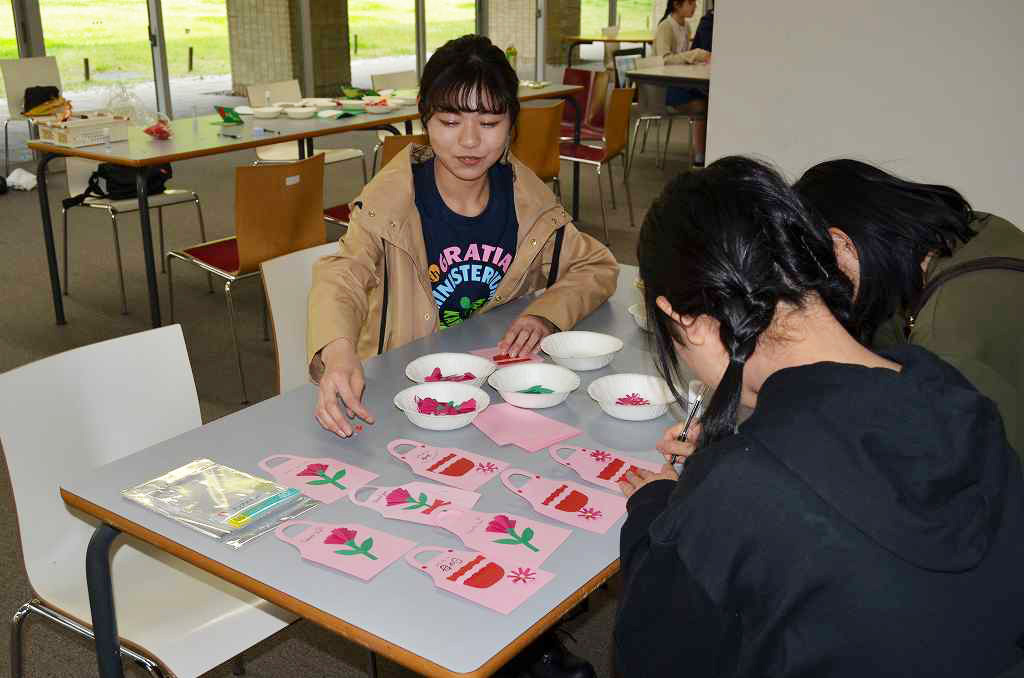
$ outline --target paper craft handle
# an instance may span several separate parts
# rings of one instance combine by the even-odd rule
[[[359,500],[358,495],[363,492],[369,490],[375,490],[373,491],[383,489],[379,487],[370,485],[365,485],[360,487],[354,492],[350,492],[349,495],[350,502],[358,506],[365,507],[369,504],[370,497],[374,494],[372,493],[368,496],[366,500]]]
[[[264,459],[257,464],[265,471],[270,472],[280,464],[278,463],[271,465],[270,461],[279,460],[285,461],[296,459],[295,455],[283,454],[274,454]]]
[[[404,453],[396,451],[401,447],[408,445],[414,448],[423,446],[423,443],[417,441],[406,439],[396,439],[387,445],[388,452],[393,456],[401,458]]]
[[[447,517],[465,515],[468,511],[465,509],[453,506],[443,506],[431,512],[428,516],[428,520],[432,523],[443,528],[442,520]]]
[[[297,540],[300,535],[304,534],[306,530],[302,531],[290,538],[285,531],[289,528],[299,526],[314,527],[319,524],[310,521],[300,520],[293,520],[287,522],[276,528],[275,535],[281,540],[293,545],[298,546]]]
[[[579,448],[572,446],[558,444],[551,447],[548,450],[551,457],[557,462],[569,467],[568,458],[563,457],[558,453],[565,449],[576,450]]]
[[[425,563],[416,559],[416,556],[422,553],[429,552],[442,553],[448,550],[445,547],[432,545],[428,545],[417,547],[406,553],[404,557],[407,563],[418,569],[422,569]]]
[[[501,481],[510,491],[517,492],[523,488],[515,486],[511,482],[511,477],[519,475],[529,477],[537,475],[527,470],[513,468],[503,471],[500,476]]]

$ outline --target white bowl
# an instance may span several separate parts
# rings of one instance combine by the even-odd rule
[[[375,104],[367,103],[364,109],[366,113],[373,114],[383,114],[390,113],[398,109],[399,106],[388,104]]]
[[[468,425],[489,405],[490,399],[487,393],[478,387],[456,382],[435,382],[411,386],[397,393],[394,398],[394,404],[403,411],[410,422],[424,429],[440,431],[457,429]],[[475,411],[457,415],[442,415],[422,414],[418,411],[416,397],[423,398],[430,397],[443,402],[452,401],[458,403],[475,398],[477,407]]]
[[[628,309],[629,313],[631,314],[636,323],[643,331],[648,332],[652,331],[648,328],[647,321],[647,316],[644,304],[640,303],[631,305]]]
[[[407,364],[405,374],[412,381],[419,383],[429,383],[425,381],[435,368],[440,368],[442,376],[447,376],[471,372],[475,378],[469,381],[455,382],[481,387],[486,379],[495,371],[496,366],[491,360],[467,353],[456,353],[450,352],[424,355]],[[429,382],[434,384],[443,382]]]
[[[567,368],[544,363],[527,363],[501,368],[489,377],[488,384],[500,393],[506,402],[517,407],[533,409],[551,407],[562,403],[580,384],[580,377]],[[522,393],[533,386],[540,386],[552,390],[552,393]]]
[[[395,96],[388,96],[387,100],[390,105],[401,107],[408,106],[412,105],[416,103],[416,98],[411,98]]]
[[[343,110],[360,111],[364,110],[365,106],[364,102],[360,100],[346,99],[341,99],[340,102],[341,107]]]
[[[333,98],[308,98],[301,101],[301,106],[308,107],[314,107],[319,110],[336,109],[339,107]]]
[[[585,331],[568,331],[555,333],[544,338],[539,347],[557,363],[573,370],[585,371],[599,369],[609,364],[617,352],[623,348],[623,342],[615,336]]]
[[[317,113],[317,108],[312,106],[302,106],[300,107],[292,107],[283,109],[286,116],[291,119],[312,119]]]
[[[282,110],[279,106],[268,106],[266,107],[256,107],[252,109],[253,117],[261,119],[269,119],[276,118],[281,114]]]
[[[248,106],[238,106],[233,110],[240,115],[253,115],[253,108]]]
[[[603,411],[615,418],[632,421],[643,421],[659,417],[667,411],[668,405],[674,400],[667,383],[660,377],[648,375],[623,373],[604,376],[592,382],[588,388],[588,394],[599,404]],[[645,400],[648,404],[619,404],[618,400],[634,394]]]

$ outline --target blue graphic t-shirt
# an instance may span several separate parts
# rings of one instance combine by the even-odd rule
[[[466,217],[453,212],[444,202],[437,188],[434,172],[434,157],[427,161],[413,165],[415,202],[420,215],[428,262],[428,273],[434,298],[439,310],[439,327],[444,328],[461,323],[491,299],[515,256],[518,228],[513,199],[513,175],[511,166],[498,163],[489,170],[490,192],[488,204],[477,217]]]

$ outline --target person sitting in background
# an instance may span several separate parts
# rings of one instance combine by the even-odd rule
[[[700,20],[691,45],[692,49],[703,49],[712,53],[713,22],[714,18],[714,10],[710,9]]]
[[[691,49],[688,20],[695,12],[696,0],[668,0],[665,12],[656,29],[653,50],[655,55],[663,57],[665,64],[684,64],[707,63],[710,57],[710,52],[703,49]],[[666,104],[674,111],[684,114],[707,114],[707,94],[698,89],[678,87],[668,87],[666,93]],[[704,116],[694,122],[694,162],[696,166],[704,166],[707,126]]]
[[[953,188],[907,181],[868,164],[854,160],[844,159],[823,162],[807,170],[794,187],[816,214],[817,224],[831,235],[840,267],[853,284],[855,333],[866,345],[881,348],[910,343],[925,347],[959,369],[980,392],[995,401],[1003,417],[1011,444],[1024,460],[1024,348],[1019,308],[1024,295],[1024,233],[1003,218],[973,210],[967,200]],[[995,262],[991,257],[1016,258],[1017,271],[996,266],[1014,266],[1012,261]],[[956,268],[964,264],[975,269],[951,278]]]
[[[459,323],[514,299],[541,291],[511,325],[498,346],[511,356],[531,353],[545,335],[570,328],[605,301],[615,291],[618,267],[610,251],[595,239],[578,231],[549,188],[531,171],[507,152],[519,109],[518,78],[502,51],[483,36],[469,35],[445,43],[428,60],[421,79],[419,113],[431,145],[407,147],[374,177],[354,202],[350,226],[340,241],[340,251],[315,263],[309,299],[308,350],[311,376],[321,390],[314,415],[323,428],[344,437],[353,434],[353,415],[372,423],[374,417],[362,402],[364,382],[362,360]]]
[[[662,453],[690,455],[678,481],[672,466],[629,473],[621,486],[628,499],[628,516],[620,535],[622,587],[615,628],[615,654],[620,676],[752,676],[836,678],[873,676],[992,677],[1021,661],[1024,549],[1024,478],[995,406],[953,368],[924,349],[908,344],[873,353],[850,333],[853,310],[850,281],[840,272],[828,234],[814,225],[797,195],[775,171],[751,159],[730,157],[672,180],[649,210],[639,238],[638,261],[657,358],[669,383],[687,383],[677,372],[679,360],[715,391],[702,417],[698,443],[663,440]],[[737,411],[741,402],[754,412],[737,428]]]

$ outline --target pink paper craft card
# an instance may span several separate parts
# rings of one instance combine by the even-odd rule
[[[620,494],[616,496],[571,482],[545,478],[530,471],[519,469],[509,469],[501,474],[502,483],[511,491],[527,500],[538,513],[582,529],[601,534],[605,533],[626,511],[626,498]],[[524,485],[517,487],[510,482],[513,476],[523,476],[529,479]]]
[[[581,434],[580,430],[531,410],[518,408],[506,403],[490,406],[478,415],[471,423],[498,445],[514,444],[528,452],[533,453]]]
[[[259,462],[259,466],[283,485],[300,490],[305,495],[327,504],[342,498],[378,477],[376,473],[330,458],[309,458],[286,454],[274,454]]]
[[[302,558],[349,574],[365,581],[369,581],[380,572],[416,546],[415,542],[358,524],[329,524],[298,520],[284,523],[276,529],[275,534],[279,539],[298,548]],[[294,527],[292,536],[285,532]],[[300,527],[305,528],[298,533],[293,532]]]
[[[377,511],[386,518],[396,519],[431,526],[435,525],[432,514],[440,508],[454,506],[471,509],[482,495],[478,493],[422,481],[414,481],[398,486],[381,488],[370,486],[364,486],[350,495],[350,501],[354,504]],[[360,495],[369,495],[364,499],[360,499]]]
[[[662,467],[656,463],[633,458],[614,452],[589,448],[555,445],[548,449],[550,456],[557,462],[575,471],[583,480],[603,487],[617,494],[621,494],[621,489],[617,482],[628,472],[637,468],[657,472]],[[570,457],[563,457],[560,453],[565,450],[572,450]]]
[[[470,353],[493,361],[494,357],[503,353],[497,346],[470,351]],[[535,362],[542,363],[545,361],[536,351],[526,356],[517,356],[520,358],[526,358],[526,360],[519,360],[505,364],[521,364],[527,362]],[[498,363],[499,367],[504,365]]]
[[[388,444],[387,449],[392,456],[405,462],[418,475],[451,486],[471,491],[475,490],[510,465],[506,462],[453,448],[444,448],[429,446],[421,442],[405,439],[397,439]],[[398,449],[407,447],[403,452]]]
[[[571,534],[570,530],[513,514],[487,513],[465,509],[446,507],[434,512],[434,524],[447,530],[459,537],[465,546],[483,553],[501,562],[520,563],[535,568],[539,567]]]
[[[453,593],[480,605],[504,614],[510,613],[552,579],[556,575],[521,563],[495,562],[483,554],[471,551],[460,551],[437,546],[421,546],[405,555],[405,560],[412,566],[432,577],[437,588]],[[425,562],[418,560],[417,555],[435,551],[437,556]]]

